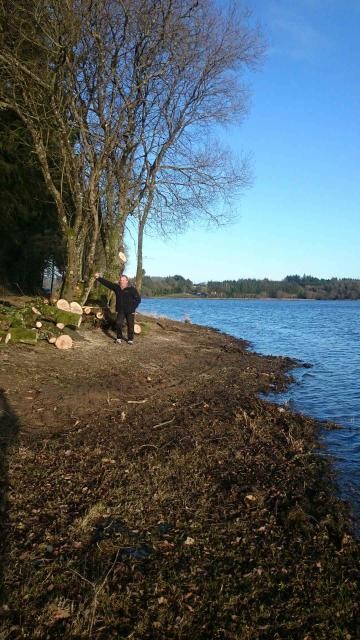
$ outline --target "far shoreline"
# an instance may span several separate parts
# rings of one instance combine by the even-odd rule
[[[305,302],[360,302],[360,299],[354,298],[335,299],[329,298],[304,298],[284,297],[280,298],[264,297],[232,297],[206,296],[173,294],[165,295],[148,295],[142,294],[143,301],[147,299],[182,299],[205,300],[213,300],[232,301],[237,300],[256,301],[254,300],[280,302],[284,301]]]

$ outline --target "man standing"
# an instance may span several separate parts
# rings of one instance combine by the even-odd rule
[[[135,311],[137,307],[141,302],[141,298],[138,292],[134,286],[130,285],[128,277],[125,275],[121,275],[118,283],[111,282],[101,277],[99,273],[95,273],[96,280],[108,288],[115,292],[116,300],[116,343],[120,344],[123,339],[122,328],[126,319],[128,334],[128,344],[133,344],[134,333]]]

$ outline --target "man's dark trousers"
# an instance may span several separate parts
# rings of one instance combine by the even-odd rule
[[[132,341],[134,337],[134,333],[135,313],[129,313],[122,311],[117,313],[116,320],[116,333],[118,339],[123,339],[122,330],[123,325],[125,320],[126,320],[128,332],[128,340]]]

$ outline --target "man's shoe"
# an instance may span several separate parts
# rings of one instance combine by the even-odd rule
[[[115,344],[121,344],[122,340],[119,338],[118,338],[114,340]]]
[[[133,344],[133,340],[128,340],[128,344],[132,345]]]

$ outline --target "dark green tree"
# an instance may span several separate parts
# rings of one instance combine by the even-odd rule
[[[32,148],[30,136],[19,118],[10,111],[0,111],[0,282],[11,289],[30,293],[41,290],[44,269],[51,260],[61,269],[63,265],[63,245],[57,222],[54,205],[49,194]]]

